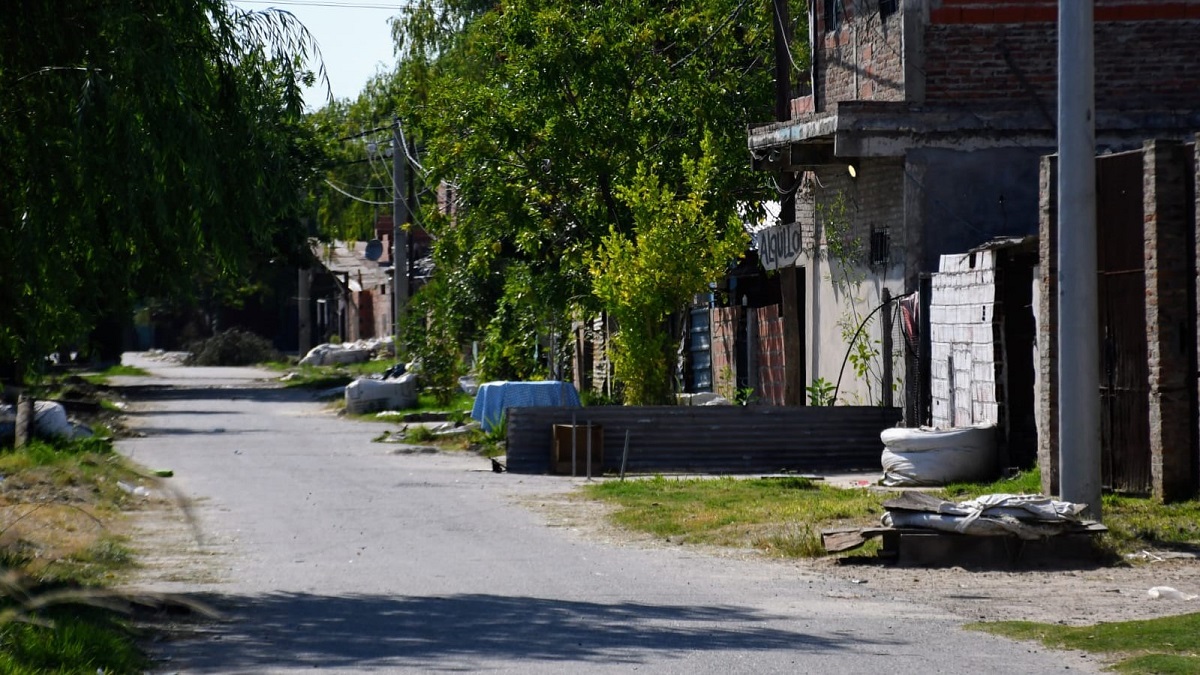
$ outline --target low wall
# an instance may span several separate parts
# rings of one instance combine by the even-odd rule
[[[601,406],[573,409],[553,407],[508,408],[507,413],[507,468],[514,473],[547,473],[551,472],[552,426],[558,424],[589,423],[603,426],[603,468],[606,473],[618,473],[627,430],[631,441],[626,473],[692,472],[697,473],[762,473],[783,471],[820,472],[881,469],[880,431],[896,425],[902,417],[900,408],[844,406],[824,407],[728,406],[653,406],[645,407]],[[584,452],[580,447],[578,472],[582,476]]]

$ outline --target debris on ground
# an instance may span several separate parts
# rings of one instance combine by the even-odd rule
[[[345,387],[344,394],[347,414],[360,414],[382,410],[392,410],[414,407],[418,399],[417,382],[415,374],[408,373],[396,378],[385,380],[377,380],[364,378],[355,380]]]
[[[209,338],[192,343],[188,347],[190,355],[184,363],[190,366],[245,366],[278,360],[282,357],[269,340],[250,332],[238,329],[231,329],[216,334]]]
[[[1195,594],[1186,594],[1172,587],[1166,586],[1157,586],[1149,589],[1147,593],[1148,597],[1152,599],[1159,599],[1182,600],[1189,601],[1200,597]]]
[[[375,338],[346,343],[324,343],[313,348],[299,361],[299,365],[311,365],[316,366],[357,363],[366,362],[378,356],[389,356],[395,353],[393,340],[391,336],[380,338]]]
[[[1058,501],[1039,495],[990,494],[960,503],[947,501],[922,492],[907,491],[883,503],[885,512],[881,519],[882,527],[833,529],[822,532],[822,541],[827,551],[833,553],[851,550],[876,537],[883,537],[885,551],[896,554],[906,538],[920,539],[928,545],[937,534],[949,537],[1008,539],[1023,542],[1045,541],[1064,535],[1095,535],[1108,531],[1104,525],[1080,518],[1087,505]],[[1021,547],[1016,545],[1013,549],[1019,555]]]

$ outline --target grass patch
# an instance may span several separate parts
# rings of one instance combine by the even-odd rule
[[[111,673],[142,673],[151,665],[149,659],[137,648],[132,629],[114,613],[84,606],[60,606],[40,613],[38,618],[48,621],[48,626],[12,621],[0,624],[0,672],[13,675],[38,675],[46,673],[92,675],[98,672]]]
[[[432,430],[425,426],[417,425],[409,428],[406,432],[406,441],[413,443],[428,443],[433,441],[436,437]]]
[[[1168,504],[1161,504],[1152,499],[1113,494],[1103,496],[1102,519],[1109,530],[1104,542],[1117,552],[1130,552],[1148,549],[1194,549],[1200,540],[1200,502],[1193,500]]]
[[[6,577],[0,593],[0,673],[141,673],[150,665],[122,614],[87,604],[105,587],[120,581],[136,564],[134,552],[123,534],[121,509],[138,503],[119,484],[132,485],[144,482],[143,476],[103,440],[95,439],[52,443],[36,440],[21,449],[0,453],[0,473],[6,477],[0,485],[0,573]],[[34,610],[28,600],[46,602],[57,594],[57,601]]]
[[[862,489],[846,490],[813,484],[802,489],[795,478],[746,480],[727,478],[716,480],[692,479],[671,480],[659,479],[604,483],[584,488],[589,496],[619,504],[614,520],[620,525],[676,541],[754,548],[782,557],[812,557],[826,554],[820,543],[820,532],[826,529],[875,525],[883,511],[882,504],[891,495]],[[1193,500],[1165,505],[1146,498],[1110,494],[1104,496],[1103,521],[1110,531],[1096,542],[1099,549],[1115,556],[1147,549],[1194,550],[1200,546],[1200,501]],[[1040,474],[1034,470],[989,483],[957,483],[935,494],[950,501],[964,501],[992,493],[1029,494],[1040,493]]]
[[[1102,520],[1109,530],[1097,544],[1115,554],[1129,553],[1146,549],[1195,549],[1200,541],[1200,501],[1191,500],[1163,505],[1150,498],[1110,493],[1102,496]],[[955,484],[945,487],[941,496],[954,501],[962,501],[991,493],[1031,494],[1041,492],[1040,472],[1036,470],[1022,472],[1013,478],[986,484]]]
[[[660,476],[650,479],[623,481],[608,481],[583,488],[591,496],[619,505],[613,517],[618,524],[677,542],[753,548],[779,557],[814,557],[826,554],[820,539],[820,530],[826,527],[865,525],[876,522],[884,496],[864,489],[839,489],[817,484],[800,477],[749,479],[667,479]]]
[[[1200,673],[1200,657],[1195,656],[1200,650],[1200,613],[1186,615],[1079,627],[1019,621],[969,624],[968,628],[1022,640],[1035,640],[1053,648],[1128,655],[1115,668],[1119,673]]]
[[[406,414],[435,413],[445,415],[446,421],[466,424],[470,421],[470,410],[473,404],[473,397],[460,393],[454,396],[450,403],[445,405],[438,403],[437,399],[431,393],[421,392],[418,396],[418,400],[416,406],[397,411]],[[347,418],[370,422],[395,423],[402,421],[398,416],[388,415],[380,417],[378,411],[358,414],[347,414]],[[344,407],[344,400],[338,400],[333,405],[339,408]]]
[[[135,376],[139,377],[150,376],[149,372],[139,367],[120,364],[112,366],[98,373],[91,373],[82,375],[83,379],[94,385],[105,385],[109,384],[109,378],[116,377],[127,376],[131,377]]]
[[[72,442],[50,443],[36,440],[21,449],[0,454],[0,473],[6,477],[0,490],[0,565],[37,582],[45,582],[92,585],[119,580],[134,564],[133,555],[121,533],[112,529],[119,524],[121,508],[136,505],[137,500],[121,487],[145,482],[140,473],[113,451],[108,441],[94,438]]]
[[[284,362],[269,362],[261,365],[267,368],[288,373],[290,378],[284,383],[286,387],[297,388],[323,389],[346,385],[358,377],[381,374],[396,364],[390,360],[373,360],[359,363],[322,366],[292,364]]]
[[[987,494],[1036,494],[1041,492],[1041,483],[1040,472],[1036,469],[1020,472],[1012,477],[998,480],[988,483],[953,483],[944,487],[939,496],[952,501],[966,501]]]

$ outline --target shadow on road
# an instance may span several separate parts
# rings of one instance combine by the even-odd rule
[[[896,640],[843,636],[819,636],[778,627],[784,618],[737,606],[658,605],[626,602],[605,604],[539,598],[468,594],[439,597],[395,597],[376,595],[331,596],[284,592],[262,596],[211,596],[203,599],[215,607],[231,607],[231,621],[216,626],[204,642],[177,643],[172,665],[194,672],[252,671],[269,668],[342,668],[387,665],[433,670],[470,669],[475,662],[590,662],[608,664],[636,664],[671,653],[790,650],[820,652],[860,649],[865,645],[896,644]]]
[[[313,402],[317,400],[315,391],[307,389],[248,385],[243,387],[235,386],[223,386],[198,382],[194,384],[180,385],[128,385],[119,387],[119,391],[130,400],[136,402],[191,401],[216,400],[248,400],[285,403],[296,402]]]

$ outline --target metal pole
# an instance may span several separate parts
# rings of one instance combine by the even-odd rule
[[[591,422],[589,419],[586,423],[587,435],[587,440],[586,449],[587,453],[586,462],[586,474],[587,480],[591,481],[591,470],[592,448],[592,427]]]
[[[1092,1],[1059,0],[1058,217],[1058,249],[1059,373],[1058,392],[1059,412],[1060,494],[1065,501],[1088,504],[1087,516],[1100,520],[1101,512],[1099,365],[1095,185],[1094,91],[1094,10]]]
[[[630,430],[627,429],[625,433],[625,440],[620,469],[620,480],[624,481],[628,456],[629,454]]]
[[[893,379],[893,339],[892,334],[893,328],[891,303],[892,298],[890,289],[884,287],[881,292],[881,304],[885,305],[881,320],[882,355],[881,402],[882,407],[894,407],[894,398],[892,385]]]
[[[407,182],[405,175],[407,167],[407,160],[403,143],[399,119],[394,120],[392,131],[392,161],[393,165],[392,178],[393,209],[392,253],[394,317],[394,344],[397,362],[401,360],[400,336],[402,323],[407,304],[408,286],[407,235],[402,229],[402,223],[408,222],[408,207],[405,197]]]

